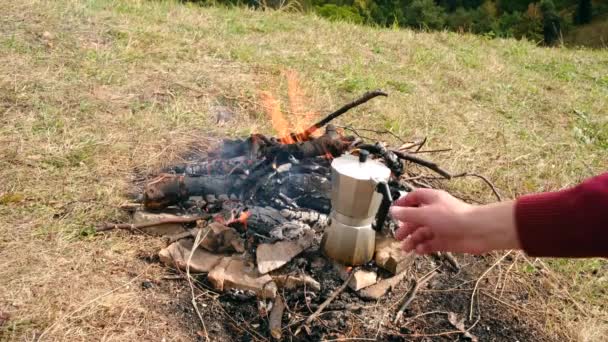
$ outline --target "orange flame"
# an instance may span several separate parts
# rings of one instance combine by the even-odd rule
[[[251,214],[249,211],[244,211],[242,212],[241,212],[238,219],[236,220],[239,222],[247,229],[247,221]]]
[[[285,117],[281,110],[280,102],[268,91],[264,91],[260,93],[261,102],[267,114],[271,120],[273,127],[280,138],[281,143],[286,144],[291,144],[302,141],[307,139],[307,133],[304,132],[313,122],[317,114],[309,111],[305,111],[304,106],[305,100],[304,91],[300,88],[297,71],[287,70],[284,74],[287,80],[287,92],[289,103],[290,112],[294,119],[294,122],[290,123]]]

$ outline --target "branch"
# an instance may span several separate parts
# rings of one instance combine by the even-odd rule
[[[408,153],[394,150],[392,151],[398,158],[409,161],[428,168],[439,174],[447,179],[451,179],[453,176],[447,171],[438,166],[436,163],[414,156]]]
[[[298,141],[306,141],[310,136],[313,133],[341,115],[345,113],[349,110],[355,107],[365,103],[375,97],[380,96],[388,96],[387,93],[380,90],[376,90],[374,91],[366,92],[363,96],[345,105],[332,113],[331,113],[321,120],[305,130],[304,132],[293,134],[292,135],[293,140]]]
[[[407,307],[412,302],[420,287],[434,277],[438,272],[434,271],[428,275],[423,277],[419,280],[414,280],[413,284],[408,294],[403,303],[400,307],[397,313],[393,322],[395,325],[400,320],[402,316],[404,311]]]
[[[185,217],[179,217],[167,219],[163,219],[156,221],[152,222],[148,222],[136,224],[126,223],[104,223],[97,227],[96,228],[96,232],[109,231],[107,230],[118,229],[136,230],[167,224],[179,224],[196,222],[198,220],[207,219],[210,217],[207,215],[203,216]]]
[[[480,178],[482,180],[490,187],[498,201],[502,201],[502,198],[494,184],[487,178],[485,176],[473,173],[463,172],[465,173],[458,174],[451,177],[456,178],[458,178],[467,177],[467,176]]]
[[[302,328],[302,327],[306,326],[312,322],[316,317],[318,317],[325,307],[329,305],[339,294],[343,292],[348,285],[354,274],[357,270],[356,268],[352,269],[350,274],[341,286],[334,291],[317,309],[314,313],[309,316],[306,320],[296,331],[293,335],[298,335]]]
[[[478,278],[476,282],[472,293],[471,296],[470,302],[469,321],[471,321],[473,317],[473,312],[474,298],[481,280],[483,278],[497,265],[509,255],[512,251],[513,250],[509,250],[493,264]]]

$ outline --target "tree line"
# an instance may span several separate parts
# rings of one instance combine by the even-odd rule
[[[604,1],[580,0],[541,0],[537,1],[523,0],[294,0],[298,8],[307,11],[312,11],[323,17],[334,20],[387,27],[406,27],[430,30],[450,30],[458,32],[470,32],[495,37],[525,38],[549,45],[557,44],[564,33],[578,25],[588,24],[594,17],[608,14],[608,3]],[[285,0],[215,0],[221,3],[242,4],[255,7],[264,6],[277,7],[285,4]]]

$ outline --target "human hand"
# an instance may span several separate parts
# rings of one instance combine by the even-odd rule
[[[406,196],[396,201],[391,209],[391,213],[394,218],[400,221],[396,235],[397,239],[403,241],[402,248],[406,251],[414,251],[419,254],[425,254],[440,251],[479,254],[497,249],[517,248],[519,244],[517,239],[513,213],[513,202],[504,202],[483,206],[473,206],[457,199],[444,191],[428,189],[417,189]]]

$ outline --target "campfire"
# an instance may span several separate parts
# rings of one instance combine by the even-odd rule
[[[369,223],[376,231],[369,260],[362,264],[350,265],[330,257],[323,249],[323,238],[337,217],[332,211],[332,165],[333,159],[347,156],[379,164],[391,171],[385,184],[388,198],[397,199],[417,187],[433,187],[434,180],[454,177],[436,164],[415,155],[426,141],[416,141],[392,148],[381,142],[366,141],[355,129],[335,126],[331,122],[351,109],[387,93],[378,90],[367,93],[311,125],[291,133],[274,99],[268,94],[262,94],[262,100],[280,135],[275,138],[256,133],[243,139],[225,140],[203,157],[197,157],[185,163],[169,167],[145,182],[138,205],[128,207],[134,209],[133,224],[106,223],[97,230],[126,229],[164,236],[169,244],[159,252],[160,261],[188,280],[193,293],[192,303],[202,323],[205,338],[209,336],[194,294],[195,287],[204,284],[228,300],[239,298],[245,306],[257,303],[257,312],[269,322],[266,332],[246,331],[253,339],[276,338],[318,338],[324,326],[320,317],[324,310],[332,307],[353,310],[363,307],[335,300],[348,289],[361,300],[376,300],[384,296],[409,275],[414,258],[400,250],[400,244],[393,237],[396,224],[390,217],[385,218],[388,203],[382,203],[385,212]],[[410,299],[404,297],[397,314],[397,321],[420,285],[415,283]],[[454,270],[460,266],[450,254],[438,255]],[[421,167],[429,169],[437,175],[423,177],[417,171]]]

